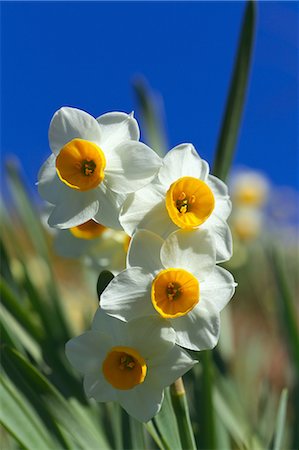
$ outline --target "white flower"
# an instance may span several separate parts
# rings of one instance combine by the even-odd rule
[[[57,110],[52,119],[49,130],[49,142],[53,153],[44,164],[39,173],[38,189],[41,196],[55,206],[49,218],[49,225],[58,228],[70,228],[81,224],[92,218],[104,225],[113,228],[121,228],[118,220],[119,210],[127,194],[141,188],[150,182],[161,165],[161,160],[156,153],[144,144],[138,141],[139,137],[139,130],[138,125],[132,114],[128,115],[120,112],[113,112],[105,114],[96,119],[84,111],[67,107]]]
[[[215,247],[212,235],[206,230],[179,230],[173,233],[164,241],[157,235],[146,230],[139,230],[134,234],[129,247],[127,263],[128,268],[115,277],[101,295],[101,308],[108,314],[121,320],[128,321],[144,316],[159,315],[170,322],[176,333],[176,342],[183,347],[194,350],[212,349],[218,341],[220,326],[220,318],[219,313],[232,297],[235,289],[235,285],[232,275],[223,268],[215,266]]]
[[[231,206],[226,185],[219,179],[209,174],[209,167],[206,161],[201,159],[191,144],[183,144],[174,148],[165,156],[157,177],[151,184],[133,194],[129,195],[123,206],[120,217],[120,221],[127,234],[132,235],[135,229],[147,229],[156,233],[165,238],[172,232],[179,228],[186,229],[193,229],[198,228],[211,230],[215,237],[217,256],[217,262],[229,260],[232,254],[232,240],[230,231],[226,221],[231,211]]]
[[[266,202],[268,198],[270,189],[269,182],[265,175],[257,171],[246,169],[240,170],[240,169],[234,173],[231,179],[231,185],[232,197],[233,201],[237,206],[241,206],[261,208]]]
[[[130,238],[125,232],[105,227],[91,219],[85,223],[69,229],[55,229],[54,244],[55,252],[62,257],[73,258],[83,257],[85,263],[89,266],[98,271],[107,267],[113,274],[118,273],[126,267],[126,256]]]
[[[95,315],[91,330],[70,340],[66,345],[66,354],[72,365],[84,375],[84,388],[87,396],[91,397],[100,402],[116,401],[131,415],[139,421],[146,422],[152,418],[160,409],[163,399],[163,389],[185,373],[196,363],[187,353],[175,345],[175,333],[167,323],[157,318],[138,319],[129,323],[125,323],[107,316],[99,309]]]

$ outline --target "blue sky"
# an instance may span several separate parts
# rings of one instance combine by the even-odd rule
[[[131,111],[136,108],[131,82],[138,75],[144,76],[152,88],[162,94],[169,147],[185,142],[193,142],[202,157],[212,162],[227,94],[245,2],[211,2],[1,2],[2,46],[1,50],[2,76],[1,152],[4,159],[10,154],[16,154],[20,160],[29,183],[34,185],[39,167],[50,153],[47,137],[49,122],[54,112],[63,105],[78,107],[96,116],[111,110]],[[248,166],[265,172],[277,186],[288,185],[298,189],[298,4],[294,2],[258,2],[258,19],[253,63],[244,117],[234,164]]]

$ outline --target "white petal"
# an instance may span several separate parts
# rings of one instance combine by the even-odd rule
[[[150,291],[152,279],[153,279],[151,275],[145,272],[140,268],[129,268],[117,275],[110,283],[101,296],[101,308],[108,314],[121,320],[127,321],[135,318],[157,313],[156,312],[151,301]]]
[[[121,345],[128,345],[128,335],[126,329],[127,324],[115,318],[108,315],[103,311],[101,307],[97,309],[97,310],[94,316],[92,324],[92,331],[96,331],[100,332],[109,336],[111,340],[112,346]]]
[[[177,340],[176,339],[177,344],[187,349],[199,351],[214,348],[218,342],[220,330],[220,319],[219,314],[216,309],[210,306],[207,308],[199,302],[197,306],[194,309],[184,316],[171,320],[171,323],[176,332]]]
[[[127,267],[142,267],[146,272],[153,273],[157,270],[162,269],[162,264],[160,259],[160,255],[161,247],[163,243],[163,239],[156,234],[146,230],[138,230],[134,234],[129,246],[127,258]]]
[[[101,402],[116,401],[117,397],[116,390],[108,383],[103,375],[101,365],[98,367],[88,372],[84,377],[84,390],[88,398],[94,398],[96,401]]]
[[[206,229],[211,231],[215,240],[216,252],[216,262],[218,263],[226,261],[230,259],[232,255],[233,249],[233,245],[231,232],[229,227],[226,222],[222,221],[219,217],[213,215],[213,220],[210,221],[210,219],[201,226],[201,229]]]
[[[117,194],[112,191],[106,186],[106,182],[104,182],[99,185],[98,190],[99,208],[97,213],[93,218],[99,223],[107,227],[112,228],[117,230],[122,229],[121,225],[119,221],[119,215],[121,208],[126,196],[119,194]]]
[[[201,159],[192,144],[181,144],[169,151],[163,159],[163,165],[159,172],[159,176],[160,182],[168,188],[174,181],[184,176],[189,176],[202,179],[206,178],[209,169],[208,164]]]
[[[64,229],[65,228],[70,228],[82,224],[95,216],[99,208],[98,189],[95,189],[85,192],[78,191],[70,188],[68,190],[64,191],[59,200],[59,204],[55,206],[49,217],[48,222],[50,226]]]
[[[215,197],[222,197],[227,198],[228,196],[228,188],[226,184],[218,178],[212,175],[209,175],[206,181],[206,182],[211,189]]]
[[[127,193],[134,192],[148,184],[154,178],[162,163],[161,158],[151,149],[143,143],[134,141],[127,141],[122,143],[113,149],[109,149],[106,156],[107,164],[105,171],[105,176],[110,189],[119,193]]]
[[[77,258],[87,253],[92,245],[94,245],[94,240],[89,240],[77,238],[68,230],[58,230],[57,234],[54,239],[54,246],[55,252],[59,255],[63,257],[72,258]]]
[[[157,389],[157,388],[147,384],[145,382],[132,389],[128,390],[117,390],[117,397],[120,404],[127,412],[130,415],[136,419],[141,422],[147,422],[160,410],[163,400],[163,393],[162,389]]]
[[[143,357],[152,364],[157,365],[160,360],[164,360],[166,354],[170,352],[175,343],[175,332],[171,326],[170,322],[160,317],[156,314],[155,316],[149,316],[132,320],[127,323],[127,331],[130,338],[131,346],[137,350]]]
[[[66,355],[71,364],[79,371],[82,373],[86,373],[95,368],[99,367],[99,362],[106,354],[111,345],[111,340],[109,335],[94,331],[88,331],[83,334],[70,340],[66,344],[65,349]]]
[[[121,112],[111,112],[100,116],[96,119],[99,124],[101,133],[101,147],[104,151],[108,151],[124,141],[130,140],[134,140],[138,141],[140,136],[138,124],[132,113],[128,114]]]
[[[209,305],[213,305],[219,312],[224,308],[232,297],[235,291],[236,284],[232,275],[228,271],[221,267],[216,266],[214,270],[210,275],[205,281],[201,283],[200,288],[200,301],[199,306],[204,305],[208,310]]]
[[[232,205],[231,201],[227,198],[225,199],[221,198],[217,198],[215,202],[215,207],[211,216],[210,217],[211,219],[214,215],[220,217],[223,221],[227,220],[230,214],[232,209]]]
[[[127,234],[132,235],[137,227],[140,229],[147,229],[157,234],[163,238],[167,237],[172,232],[178,228],[170,219],[165,206],[165,199],[157,189],[150,185],[143,189],[136,192],[135,194],[129,195],[122,208],[120,216],[120,222]]]
[[[175,345],[169,352],[164,354],[161,358],[153,360],[149,363],[149,371],[151,371],[151,381],[154,385],[162,387],[162,388],[170,385],[194,366],[198,362],[193,360],[187,352]]]
[[[59,203],[62,195],[63,195],[70,190],[58,177],[57,175],[55,163],[56,159],[55,155],[51,154],[51,155],[45,162],[42,166],[39,172],[38,177],[38,191],[41,197],[45,200],[53,204]]]
[[[68,142],[76,138],[84,139],[90,141],[92,141],[100,145],[101,136],[99,125],[94,117],[84,111],[78,109],[67,107],[63,107],[55,113],[51,121],[49,131],[49,140],[50,146],[54,154],[58,154],[62,147]]]
[[[165,268],[182,268],[194,274],[200,281],[204,280],[213,269],[216,262],[215,242],[211,233],[207,230],[198,229],[196,230],[178,230],[171,234],[165,241],[161,249],[161,260]]]

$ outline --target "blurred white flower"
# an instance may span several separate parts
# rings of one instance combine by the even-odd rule
[[[49,142],[53,153],[43,165],[38,176],[38,187],[40,195],[54,206],[48,222],[50,226],[60,228],[71,228],[86,222],[92,218],[104,225],[116,229],[121,228],[118,220],[119,210],[127,194],[144,186],[150,182],[161,165],[161,160],[156,153],[143,143],[139,142],[139,130],[138,125],[132,114],[128,115],[120,112],[113,112],[105,114],[96,119],[84,111],[67,107],[57,110],[52,119],[49,130]]]
[[[91,330],[70,340],[66,345],[66,355],[73,366],[84,375],[84,388],[87,396],[91,397],[100,402],[116,401],[132,416],[142,422],[148,422],[159,410],[163,400],[163,389],[185,373],[196,363],[186,352],[175,345],[175,334],[170,325],[158,318],[137,319],[129,323],[125,323],[108,316],[99,309],[95,315]]]
[[[127,250],[129,245],[130,238],[125,232],[111,229],[103,226],[90,219],[88,222],[73,228],[63,230],[57,229],[54,238],[54,248],[56,253],[62,257],[75,258],[82,257],[87,265],[98,271],[105,268],[116,274],[125,268]]]
[[[235,209],[233,211],[230,222],[233,234],[237,237],[242,241],[249,241],[258,237],[261,232],[262,227],[263,223],[263,213],[259,209],[251,207],[247,207],[243,206]]]
[[[136,229],[146,229],[154,232],[165,238],[172,232],[178,229],[210,229],[215,238],[217,255],[217,262],[229,260],[232,254],[232,240],[230,231],[226,221],[231,211],[231,206],[226,185],[219,179],[209,174],[209,168],[208,163],[200,158],[192,144],[182,144],[170,150],[163,160],[163,164],[153,182],[140,190],[130,195],[124,203],[119,220],[127,234],[132,235]]]
[[[173,233],[164,241],[158,235],[146,230],[139,230],[134,234],[129,247],[127,263],[128,268],[115,277],[101,295],[101,308],[108,314],[121,320],[128,321],[139,317],[157,315],[168,320],[176,332],[176,341],[180,346],[194,350],[201,350],[215,347],[219,337],[220,323],[219,313],[232,297],[235,289],[235,284],[232,275],[223,268],[215,266],[215,247],[213,237],[207,230],[179,230]]]
[[[266,202],[269,194],[270,185],[268,180],[265,175],[257,171],[246,169],[242,170],[238,170],[232,177],[230,185],[231,187],[231,193],[232,199],[236,206],[246,206],[259,207],[263,206]]]

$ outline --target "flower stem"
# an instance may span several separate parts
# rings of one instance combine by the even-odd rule
[[[183,450],[196,450],[197,448],[191,423],[188,405],[183,382],[182,378],[180,378],[171,385],[170,390],[172,402],[177,421],[180,437]]]

